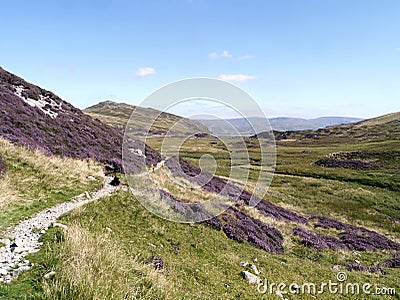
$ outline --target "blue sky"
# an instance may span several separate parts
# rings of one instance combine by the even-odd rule
[[[54,92],[64,99],[81,108],[109,99],[137,105],[154,90],[170,82],[189,77],[209,77],[229,80],[250,93],[270,117],[279,116],[314,117],[334,115],[369,117],[400,110],[400,1],[319,0],[231,1],[212,0],[114,1],[19,1],[2,1],[2,33],[0,49],[2,67],[30,81]]]

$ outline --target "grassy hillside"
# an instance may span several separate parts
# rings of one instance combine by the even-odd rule
[[[68,158],[50,157],[37,150],[28,150],[23,147],[13,145],[8,141],[0,138],[0,157],[3,157],[8,169],[7,173],[0,177],[0,235],[7,227],[16,223],[26,217],[33,215],[34,213],[61,202],[67,201],[72,197],[86,191],[94,190],[103,184],[102,175],[102,167],[90,160],[81,160]],[[97,180],[89,180],[87,176],[93,176]]]
[[[354,140],[363,141],[375,141],[398,140],[400,139],[400,112],[397,112],[386,115],[369,119],[355,123],[327,127],[322,129],[314,130],[286,131],[276,131],[274,132],[276,140],[283,143],[312,143],[316,144],[337,143],[350,143]],[[261,133],[257,136],[262,137],[264,133]]]
[[[169,131],[172,126],[179,121],[179,124],[174,129],[174,134],[201,132],[208,132],[208,129],[201,124],[194,121],[171,114],[163,112],[162,113],[154,109],[148,108],[144,108],[122,103],[118,103],[111,101],[105,101],[84,109],[84,112],[95,118],[99,119],[104,123],[123,130],[128,122],[133,112],[134,112],[132,128],[133,133],[137,135],[146,135],[147,132],[144,132],[144,128],[148,128],[152,122],[157,116],[156,120],[151,128],[150,134],[157,135],[162,135]]]
[[[290,226],[285,223],[274,223],[284,233],[284,242],[285,254],[270,254],[245,242],[240,243],[226,238],[225,234],[202,224],[189,225],[166,221],[151,214],[128,192],[119,192],[118,194],[90,204],[83,209],[62,218],[61,222],[70,226],[67,231],[53,229],[47,233],[44,239],[46,251],[33,255],[29,259],[38,264],[30,273],[25,273],[14,283],[2,290],[5,295],[15,295],[23,289],[24,295],[37,299],[204,299],[262,299],[279,299],[279,296],[258,294],[256,285],[250,285],[241,277],[240,272],[249,269],[241,266],[241,262],[246,261],[256,264],[261,273],[261,278],[267,278],[271,282],[300,283],[307,282],[336,281],[336,271],[331,271],[334,265],[344,266],[358,260],[367,265],[372,265],[389,257],[392,252],[386,251],[368,252],[355,255],[351,251],[315,250],[309,249],[300,244],[297,238],[289,234]],[[372,274],[365,272],[348,272],[349,282],[367,282],[381,286],[400,288],[398,281],[399,271],[393,268],[388,275]],[[337,187],[329,181],[301,181],[293,180],[289,185],[289,191],[296,190],[298,186],[306,186],[310,190],[314,189],[334,192]],[[146,263],[154,257],[163,257],[164,267],[158,271]],[[288,193],[282,178],[278,177],[274,184],[274,192]],[[360,296],[338,295],[330,295],[326,293],[323,299],[360,299]],[[275,199],[279,202],[292,198],[305,201],[303,196],[289,196],[281,199],[278,194]],[[56,273],[53,279],[46,280],[41,277],[53,269]],[[342,199],[344,193],[334,197],[332,201],[351,201],[347,198]],[[269,223],[274,222],[250,211],[253,216]],[[330,215],[335,212],[329,207],[324,210],[324,215]],[[307,200],[310,206],[321,201],[313,198]],[[309,295],[298,295],[294,299],[309,299]],[[368,299],[392,299],[389,297],[372,297]],[[349,184],[346,188],[357,189],[354,185]],[[360,190],[359,195],[369,194]],[[34,285],[29,284],[33,279]]]
[[[298,283],[335,281],[337,272],[331,269],[337,264],[348,274],[348,282],[367,282],[377,286],[400,289],[398,278],[400,274],[398,269],[389,269],[389,274],[371,273],[364,271],[346,271],[344,267],[357,261],[368,266],[374,266],[391,257],[395,251],[389,250],[366,251],[324,250],[320,251],[304,247],[298,238],[291,233],[295,224],[268,218],[255,209],[244,209],[247,214],[279,229],[284,239],[284,254],[271,254],[248,243],[228,239],[224,233],[203,224],[182,224],[166,221],[151,214],[128,192],[121,191],[116,195],[103,199],[65,217],[60,221],[71,226],[67,231],[54,230],[46,235],[47,255],[43,257],[39,255],[31,257],[41,263],[34,272],[41,275],[51,270],[56,270],[56,276],[50,280],[41,279],[28,292],[50,300],[52,294],[61,299],[107,299],[113,297],[131,299],[279,299],[278,295],[259,295],[256,285],[249,285],[239,273],[248,268],[241,266],[240,262],[247,261],[256,264],[261,271],[261,278],[266,278],[271,282]],[[400,242],[400,228],[398,202],[400,198],[399,190],[385,187],[386,181],[390,186],[399,182],[399,175],[393,173],[391,167],[384,167],[378,170],[351,170],[340,168],[323,168],[312,163],[318,158],[344,150],[394,150],[396,142],[387,141],[378,143],[368,142],[336,145],[278,146],[277,171],[266,199],[274,203],[303,215],[314,214],[329,217],[375,231],[395,241]],[[223,166],[217,170],[220,175],[228,175],[226,169],[228,154],[220,144],[211,143],[207,138],[202,144],[197,138],[184,143],[181,155],[195,163],[203,153],[217,154],[219,164]],[[156,271],[146,263],[154,257],[163,257],[164,267]],[[332,295],[325,293],[323,299],[363,299],[362,295]],[[11,286],[17,289],[24,285],[29,278],[27,273]],[[155,138],[149,141],[153,147],[159,148],[161,139]],[[289,299],[310,299],[310,295],[295,295]],[[85,252],[80,251],[76,240],[84,241]],[[371,296],[367,299],[394,299],[390,296]],[[324,229],[319,232],[334,234],[336,230]],[[170,191],[180,196],[181,191],[170,188]],[[196,153],[192,150],[196,145]]]

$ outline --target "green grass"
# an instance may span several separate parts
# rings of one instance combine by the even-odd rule
[[[262,272],[261,277],[273,282],[295,283],[314,282],[318,284],[331,280],[336,281],[336,272],[331,270],[333,265],[346,265],[358,260],[365,265],[373,265],[390,257],[393,253],[388,251],[360,252],[360,257],[353,255],[351,251],[335,251],[327,250],[320,252],[303,247],[290,231],[296,224],[288,224],[263,217],[254,210],[248,210],[249,214],[275,226],[283,233],[285,254],[273,255],[244,243],[238,243],[227,238],[223,232],[214,230],[202,224],[183,224],[166,221],[151,214],[128,192],[121,192],[92,203],[61,218],[60,222],[70,225],[71,230],[51,229],[44,237],[45,245],[41,251],[28,257],[37,265],[30,271],[26,272],[16,281],[9,285],[0,285],[0,298],[9,299],[53,299],[79,299],[175,299],[280,299],[276,296],[258,294],[256,285],[250,285],[241,277],[240,272],[246,269],[240,266],[241,261],[253,261]],[[399,202],[400,198],[399,186],[400,174],[395,165],[398,161],[398,157],[392,157],[379,169],[357,171],[340,168],[334,169],[315,166],[314,161],[337,152],[368,151],[374,154],[374,160],[381,150],[383,158],[388,151],[397,150],[398,141],[393,141],[319,144],[311,142],[279,144],[277,148],[277,168],[266,199],[301,214],[312,213],[330,217],[374,230],[400,242],[400,223],[392,221],[393,217],[400,218]],[[222,144],[210,144],[211,139],[191,139],[184,144],[180,152],[183,157],[196,164],[203,154],[215,155],[218,163],[217,175],[229,176],[229,154]],[[384,275],[361,272],[348,272],[348,282],[370,283],[400,290],[399,269],[391,269],[389,274]],[[162,256],[167,266],[167,272],[156,272],[144,263],[153,256]],[[352,297],[324,294],[322,299],[364,299],[362,295]],[[253,145],[249,154],[255,163],[259,157],[259,150]],[[13,162],[18,173],[29,172],[23,163]],[[250,184],[257,178],[259,169],[255,166],[250,174]],[[161,139],[148,139],[148,143],[159,150]],[[43,275],[53,269],[57,273],[52,279],[44,280]],[[311,299],[306,295],[289,295],[288,299]],[[39,185],[35,195],[46,192],[46,185]],[[365,299],[394,299],[388,296],[372,296]],[[169,185],[170,191],[176,194],[185,192]],[[83,241],[84,251],[78,251],[77,240]],[[106,227],[112,228],[111,234],[107,233]],[[21,193],[25,190],[21,183]],[[360,157],[367,160],[372,157]],[[49,199],[55,195],[49,194]]]
[[[330,280],[335,281],[336,272],[330,270],[333,265],[347,265],[357,259],[367,266],[386,258],[390,253],[382,251],[371,253],[361,253],[361,257],[356,257],[350,252],[323,251],[319,252],[305,248],[297,243],[296,238],[284,232],[286,253],[282,255],[272,255],[253,247],[246,243],[238,243],[227,238],[223,232],[214,230],[202,224],[189,225],[166,221],[153,215],[143,208],[137,200],[128,192],[118,192],[118,194],[87,205],[84,209],[62,218],[61,222],[73,226],[77,224],[86,230],[86,234],[95,239],[98,251],[108,253],[106,248],[113,248],[116,242],[121,255],[120,259],[126,261],[137,259],[140,267],[135,265],[131,273],[137,275],[138,269],[144,268],[144,262],[154,256],[161,256],[165,261],[167,272],[159,275],[163,278],[148,277],[142,270],[143,276],[147,276],[147,280],[137,281],[134,275],[129,279],[134,292],[126,294],[126,299],[237,299],[261,299],[255,285],[250,285],[239,275],[244,268],[239,265],[241,261],[254,262],[262,272],[261,277],[276,282],[293,283],[314,282],[318,284]],[[67,259],[71,264],[81,256],[73,256],[63,244],[61,232],[54,230],[46,234],[46,251],[31,256],[39,264],[30,272],[40,279],[31,282],[27,273],[4,290],[2,295],[11,295],[20,288],[32,287],[29,293],[25,294],[40,300],[45,293],[53,292],[57,299],[109,299],[111,291],[117,291],[120,278],[110,281],[102,282],[105,286],[100,294],[88,284],[82,286],[71,276],[62,272],[62,261]],[[348,272],[348,282],[364,282],[399,289],[399,270],[391,270],[389,275],[370,274],[363,272]],[[87,275],[93,276],[97,273],[110,273],[118,275],[121,270],[117,268],[110,269],[106,263],[108,259],[99,252],[96,257],[102,257],[102,261],[96,264],[97,268]],[[360,296],[350,297],[324,294],[324,299],[360,299]],[[107,226],[113,230],[108,238],[110,247],[101,243]],[[56,270],[56,275],[45,283],[41,276],[50,270]],[[280,299],[276,296],[264,295],[263,299]],[[310,299],[306,296],[298,296],[294,299]],[[372,297],[368,299],[385,299],[385,297]],[[148,289],[153,289],[150,295],[146,294]]]
[[[277,160],[275,174],[268,194],[266,199],[279,205],[287,206],[299,212],[323,215],[327,217],[334,216],[349,222],[383,231],[394,235],[399,240],[400,222],[392,222],[392,218],[400,218],[399,202],[400,198],[400,175],[397,166],[399,157],[391,157],[380,169],[364,170],[353,170],[341,168],[325,168],[313,164],[316,160],[334,153],[345,153],[355,151],[369,151],[375,153],[375,158],[381,152],[383,157],[387,157],[388,151],[397,151],[398,142],[389,140],[377,142],[339,143],[328,144],[324,146],[310,142],[306,145],[277,145]],[[180,152],[181,156],[198,165],[199,159],[203,154],[211,154],[218,158],[217,175],[229,176],[230,167],[229,154],[220,144],[210,145],[210,139],[190,139],[183,146]],[[155,148],[159,150],[161,140],[155,138],[146,140]],[[259,171],[255,168],[250,171],[249,181],[256,181]],[[251,147],[249,153],[250,157],[257,158],[259,151]],[[198,151],[191,151],[194,147]]]

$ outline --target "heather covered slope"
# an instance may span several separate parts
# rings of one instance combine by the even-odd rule
[[[131,122],[131,129],[134,134],[139,135],[147,135],[147,131],[145,129],[149,124],[153,123],[153,119],[156,119],[150,130],[149,134],[159,135],[168,132],[172,126],[174,126],[173,131],[169,134],[179,134],[201,132],[209,132],[207,128],[201,124],[192,120],[168,113],[159,111],[151,108],[144,108],[122,103],[118,103],[111,101],[104,101],[82,110],[94,118],[97,118],[106,124],[116,127],[120,129],[124,129],[130,118],[133,112],[133,118],[134,122]]]
[[[15,143],[33,148],[40,149],[49,154],[80,158],[90,158],[102,162],[121,165],[121,149],[123,136],[121,132],[115,128],[104,124],[98,120],[94,119],[60,98],[51,92],[29,83],[19,77],[0,68],[0,137],[7,139]],[[157,153],[150,148],[146,149],[150,152],[152,157],[158,157]]]

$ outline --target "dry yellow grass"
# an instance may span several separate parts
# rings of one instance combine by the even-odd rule
[[[61,263],[56,266],[54,279],[50,280],[43,279],[44,299],[66,299],[70,297],[77,299],[149,299],[172,299],[173,288],[162,272],[156,271],[152,265],[141,263],[138,258],[129,256],[119,245],[118,241],[114,238],[112,233],[97,233],[91,232],[77,224],[73,224],[64,231],[65,241],[60,247],[58,255]]]
[[[102,176],[102,169],[94,162],[89,160],[85,160],[62,157],[45,155],[41,150],[30,150],[20,146],[16,146],[4,139],[0,139],[0,154],[1,156],[18,158],[24,161],[24,163],[32,168],[43,170],[47,175],[53,175],[78,178],[83,181],[86,180],[86,175],[89,171],[92,175]]]
[[[0,157],[4,157],[8,167],[8,173],[0,178],[0,210],[5,214],[15,208],[16,205],[20,207],[27,206],[36,201],[41,201],[50,205],[71,193],[77,192],[83,189],[94,185],[94,181],[90,181],[87,177],[90,175],[99,179],[103,177],[102,168],[99,164],[89,160],[84,160],[69,158],[63,158],[55,156],[48,156],[38,150],[31,150],[24,147],[14,145],[10,142],[0,138]]]
[[[14,203],[22,201],[18,193],[13,187],[10,179],[8,175],[6,175],[0,178],[0,210],[2,210],[9,204],[13,202]]]
[[[188,202],[203,202],[218,198],[216,194],[208,192],[191,183],[187,180],[183,178],[179,178],[171,174],[171,172],[165,167],[163,167],[158,170],[150,174],[150,177],[158,188],[163,188],[168,190],[172,194],[181,200]],[[220,197],[220,201],[224,198]]]

